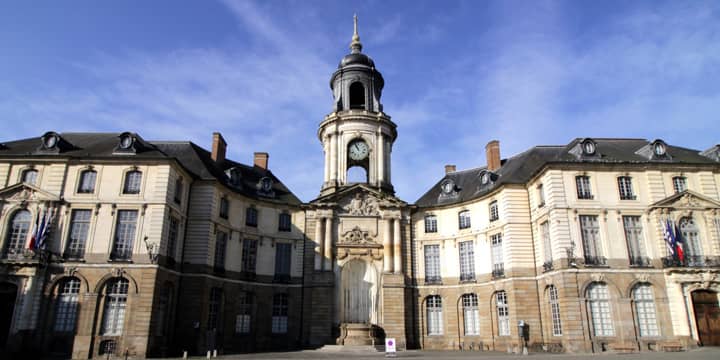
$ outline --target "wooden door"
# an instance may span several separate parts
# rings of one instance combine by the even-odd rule
[[[12,323],[17,291],[17,286],[10,283],[0,283],[0,350],[5,348]]]
[[[718,293],[705,290],[700,290],[692,292],[692,297],[698,334],[701,345],[706,346],[720,346],[720,305],[718,301]]]

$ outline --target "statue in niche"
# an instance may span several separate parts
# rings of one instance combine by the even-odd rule
[[[364,200],[361,193],[356,193],[356,195],[344,209],[351,215],[375,215],[377,212],[377,201],[372,197],[367,197],[366,196]]]

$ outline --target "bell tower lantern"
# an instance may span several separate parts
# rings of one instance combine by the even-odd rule
[[[354,32],[350,45],[350,53],[343,58],[330,79],[330,86],[333,97],[333,105],[332,112],[326,116],[319,126],[318,137],[323,146],[325,158],[324,180],[320,195],[326,195],[334,192],[343,187],[357,183],[348,181],[348,172],[353,168],[358,167],[364,171],[365,177],[360,181],[383,192],[394,193],[391,181],[391,156],[392,146],[397,136],[396,126],[384,112],[380,101],[384,84],[384,80],[381,74],[375,67],[373,60],[362,52],[363,47],[358,34],[357,16],[354,16]]]

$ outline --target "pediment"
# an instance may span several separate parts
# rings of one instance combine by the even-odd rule
[[[43,190],[33,185],[25,183],[19,183],[0,190],[0,200],[7,202],[31,202],[54,201],[58,201],[60,200],[59,196]]]
[[[376,190],[363,184],[357,184],[352,186],[342,189],[334,193],[323,196],[311,201],[311,204],[321,206],[331,206],[336,208],[341,215],[368,216],[378,216],[381,209],[403,207],[408,204],[394,196]]]
[[[683,209],[720,209],[720,202],[695,192],[686,189],[685,191],[678,193],[657,202],[651,205],[650,209],[662,208]]]

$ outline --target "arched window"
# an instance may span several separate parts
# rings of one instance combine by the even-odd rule
[[[78,301],[80,285],[80,279],[73,277],[71,277],[64,280],[58,285],[57,294],[55,305],[55,311],[54,332],[74,332],[76,323],[78,311]]]
[[[350,109],[365,109],[365,88],[361,82],[355,82],[350,85]]]
[[[610,306],[608,288],[606,284],[602,283],[593,283],[588,287],[587,294],[590,315],[595,337],[596,336],[614,336],[614,328],[612,322],[612,318]]]
[[[22,172],[21,181],[28,184],[37,185],[37,183],[38,171],[34,169],[27,169]]]
[[[123,194],[139,194],[140,192],[142,176],[142,172],[137,170],[133,170],[126,173],[125,178],[123,189]]]
[[[510,327],[509,310],[508,305],[507,296],[505,291],[498,291],[495,295],[498,326],[498,335],[503,336],[510,336]]]
[[[699,266],[703,264],[703,257],[701,243],[699,235],[699,230],[693,218],[691,217],[685,217],[680,220],[679,224],[685,260],[689,266]]]
[[[368,183],[368,177],[367,172],[364,167],[360,166],[353,166],[348,169],[347,174],[347,183]]]
[[[427,296],[426,302],[427,318],[427,329],[428,335],[443,335],[442,316],[442,300],[440,296],[437,295]]]
[[[27,239],[32,217],[31,213],[27,210],[19,210],[14,214],[10,220],[5,242],[7,245],[5,255],[9,257],[18,254],[22,253]]]
[[[632,293],[640,336],[642,337],[655,336],[659,336],[659,330],[657,324],[656,312],[653,293],[651,285],[646,283],[637,285],[633,290]]]
[[[552,324],[552,328],[553,336],[562,336],[562,329],[559,304],[558,293],[557,289],[554,285],[550,285],[547,290],[549,305],[551,312]]]
[[[129,281],[124,278],[116,278],[108,281],[105,287],[105,294],[102,326],[101,333],[108,336],[117,336],[122,334],[126,309],[128,293]]]
[[[462,294],[462,301],[464,321],[464,327],[465,335],[479,335],[479,321],[478,300],[476,294]]]
[[[77,192],[80,193],[94,193],[96,180],[97,172],[93,170],[85,170],[81,172]]]

